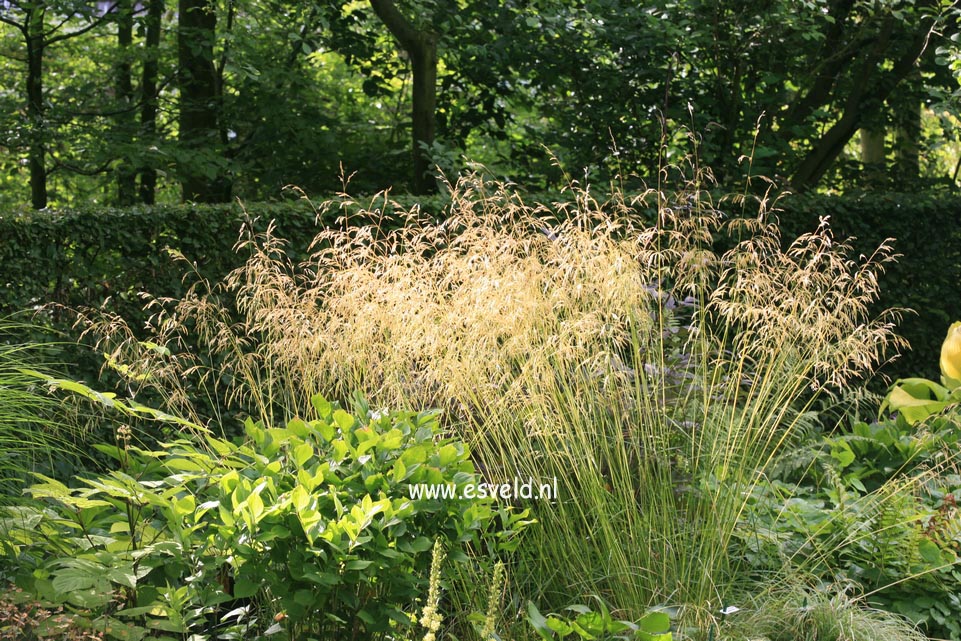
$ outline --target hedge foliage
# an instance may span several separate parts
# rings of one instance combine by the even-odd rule
[[[355,216],[360,209],[387,210],[393,208],[382,197],[339,207],[340,202],[316,206],[303,200],[275,203],[204,205],[197,204],[141,206],[126,208],[85,207],[61,210],[0,212],[0,317],[12,316],[31,325],[0,340],[62,342],[52,357],[67,365],[73,377],[92,383],[98,378],[103,358],[83,347],[71,346],[81,332],[74,328],[75,310],[99,306],[126,319],[133,329],[142,328],[148,317],[141,292],[157,297],[180,297],[197,277],[187,273],[191,268],[210,282],[217,282],[246,259],[235,249],[245,223],[262,232],[273,222],[277,236],[290,240],[288,250],[294,260],[304,256],[320,225],[335,224],[342,215]],[[431,199],[419,204],[426,214],[441,210],[442,205]],[[174,259],[167,248],[179,251],[192,265]],[[398,207],[413,205],[411,197],[399,197]]]
[[[392,207],[383,198],[362,200],[346,209],[334,205],[319,210],[304,200],[270,204],[188,205],[143,206],[121,209],[91,207],[58,211],[0,213],[0,317],[54,303],[70,308],[97,306],[109,298],[108,309],[126,318],[135,329],[146,321],[140,291],[160,297],[176,297],[185,293],[185,264],[172,260],[165,248],[177,248],[208,280],[217,281],[245,260],[235,249],[244,220],[261,230],[274,220],[278,236],[289,240],[288,250],[294,260],[303,256],[319,225],[332,224],[346,212],[354,216],[360,206],[389,214]],[[895,238],[895,250],[903,255],[882,277],[883,299],[877,307],[905,307],[915,311],[904,316],[901,332],[915,348],[885,370],[891,376],[920,375],[937,378],[938,349],[950,322],[961,318],[961,197],[886,193],[838,196],[791,196],[781,201],[780,219],[787,237],[815,229],[822,217],[829,216],[837,238],[854,236],[856,250],[869,255],[884,239]],[[48,335],[28,337],[48,340],[59,332],[74,339],[71,314],[54,309],[37,316]],[[101,364],[94,355],[71,354],[78,378],[93,381]],[[417,200],[425,213],[442,216],[445,200],[442,196]],[[401,208],[414,204],[413,197],[391,197]]]
[[[786,235],[812,230],[817,226],[821,217],[828,216],[836,238],[854,237],[853,245],[858,252],[869,255],[886,239],[894,239],[893,247],[900,256],[880,278],[881,296],[876,308],[898,307],[912,310],[903,315],[899,333],[910,342],[912,349],[882,371],[892,377],[921,376],[937,380],[940,375],[938,364],[941,344],[952,321],[961,320],[961,196],[943,194],[883,193],[867,193],[839,196],[791,196],[783,201],[785,210],[780,217]]]

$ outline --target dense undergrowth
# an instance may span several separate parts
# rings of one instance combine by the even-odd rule
[[[921,639],[910,620],[934,637],[957,639],[960,520],[954,499],[961,486],[955,463],[961,434],[951,397],[935,408],[916,383],[906,388],[927,411],[909,423],[903,394],[887,399],[902,415],[877,419],[880,400],[858,393],[860,383],[899,346],[893,315],[870,316],[879,273],[892,258],[887,246],[860,261],[825,225],[796,239],[781,239],[769,199],[712,199],[700,184],[598,202],[578,186],[550,209],[526,204],[511,187],[468,176],[452,187],[450,216],[440,224],[411,210],[389,225],[334,225],[320,231],[305,261],[293,262],[271,229],[242,243],[251,258],[221,283],[197,280],[182,298],[154,301],[147,332],[108,315],[89,324],[111,371],[123,377],[131,394],[165,399],[159,411],[48,377],[37,379],[91,398],[130,425],[144,416],[169,426],[161,443],[124,425],[100,451],[114,459],[112,471],[59,480],[44,477],[4,519],[8,576],[43,601],[82,608],[96,630],[118,638],[460,638],[819,639]],[[404,493],[410,483],[510,483],[514,478],[557,484],[551,500],[414,500]]]

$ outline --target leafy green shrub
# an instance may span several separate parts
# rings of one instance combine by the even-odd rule
[[[143,328],[151,313],[143,308],[142,294],[146,291],[156,297],[179,297],[185,293],[184,275],[187,264],[203,277],[216,281],[244,262],[245,256],[234,249],[244,225],[261,232],[270,224],[293,241],[288,249],[292,256],[305,255],[307,244],[324,225],[334,225],[340,216],[354,224],[365,220],[357,210],[376,212],[375,217],[388,219],[396,206],[392,199],[372,198],[361,205],[350,199],[336,199],[316,210],[312,204],[302,200],[279,203],[224,204],[142,205],[125,208],[91,206],[57,210],[0,212],[0,303],[0,316],[31,313],[34,325],[19,328],[17,342],[77,339],[74,310],[97,307],[126,320],[133,328]],[[66,340],[58,346],[65,353],[61,360],[75,363],[73,377],[90,383],[97,380],[103,362],[88,350],[72,348]],[[421,204],[425,209],[438,214],[444,207],[443,197]],[[178,251],[188,262],[181,263],[168,255],[168,248]]]
[[[809,489],[769,478],[795,453],[821,393],[870,371],[897,344],[891,316],[872,316],[878,279],[892,258],[884,248],[861,262],[823,226],[788,243],[761,202],[756,217],[732,219],[725,211],[750,209],[743,199],[715,201],[696,184],[675,194],[614,195],[604,203],[582,188],[551,209],[527,203],[513,188],[469,177],[456,185],[442,223],[415,210],[395,213],[408,224],[399,229],[377,225],[377,211],[361,213],[370,224],[323,230],[302,262],[272,230],[253,238],[241,248],[248,262],[214,285],[201,281],[178,299],[163,302],[149,336],[121,329],[104,343],[112,361],[133,388],[154,390],[178,409],[207,393],[229,411],[250,413],[271,426],[310,412],[307,391],[318,390],[343,401],[353,389],[370,389],[377,404],[444,408],[446,425],[470,444],[488,479],[558,477],[558,499],[531,507],[541,524],[512,575],[514,594],[556,610],[576,596],[597,595],[620,617],[637,620],[653,605],[681,605],[679,621],[691,628],[715,621],[719,600],[741,593],[747,577],[783,572],[802,560],[832,580],[887,554],[883,576],[863,576],[877,587],[935,563],[922,527],[932,508],[893,498],[909,485],[886,485],[893,469],[925,463],[899,435],[867,431],[807,453],[829,460]],[[883,451],[891,458],[873,467],[861,463]],[[247,560],[259,576],[274,567]],[[896,550],[897,535],[912,541]]]
[[[340,215],[358,226],[376,220],[382,225],[404,222],[395,215],[416,205],[422,212],[441,219],[447,216],[451,203],[448,195],[416,198],[399,196],[333,200],[330,207],[320,207],[320,218],[313,207],[303,202],[249,203],[243,208],[237,205],[165,205],[118,208],[91,207],[37,212],[24,210],[0,212],[0,272],[0,316],[31,309],[40,304],[55,303],[70,307],[97,306],[109,298],[107,309],[121,315],[132,327],[141,328],[149,316],[141,308],[139,292],[149,292],[157,297],[178,297],[184,295],[183,269],[170,261],[163,248],[171,246],[197,265],[201,275],[216,283],[246,258],[233,250],[247,212],[257,231],[263,231],[271,220],[276,222],[277,234],[292,241],[287,250],[293,260],[303,257],[319,226],[332,225]],[[820,217],[829,217],[839,237],[855,237],[855,249],[869,256],[886,239],[893,238],[901,259],[879,277],[881,294],[872,311],[895,307],[915,310],[903,318],[902,332],[915,349],[884,369],[894,377],[920,373],[931,378],[935,374],[925,355],[935,350],[950,319],[961,318],[961,304],[954,290],[961,277],[961,239],[955,225],[961,205],[958,199],[940,194],[865,193],[840,196],[794,195],[781,201],[784,236],[789,239],[817,226]],[[534,194],[525,200],[548,205],[545,209],[557,214],[554,202],[568,199],[564,194]],[[94,381],[101,362],[85,357],[76,378]],[[69,331],[72,319],[56,314],[46,320],[54,331]],[[51,332],[31,336],[48,340]],[[611,204],[624,195],[611,194]],[[599,206],[605,200],[595,194]]]
[[[866,603],[905,616],[935,638],[961,640],[961,603],[957,596],[961,587],[961,516],[953,499],[961,490],[961,477],[955,472],[960,455],[961,425],[956,414],[949,413],[912,426],[900,416],[873,424],[857,422],[846,432],[820,437],[781,460],[780,478],[758,484],[748,505],[745,524],[733,553],[760,576],[794,566],[828,581],[850,582],[860,587]]]
[[[569,616],[553,614],[543,616],[533,603],[528,603],[528,621],[543,641],[562,640],[569,637],[590,641],[613,641],[617,640],[632,641],[672,641],[670,616],[665,612],[657,611],[648,612],[636,622],[615,619],[601,600],[598,611],[582,605],[569,606],[565,609],[573,613]]]
[[[361,403],[356,417],[315,396],[313,420],[292,419],[283,429],[246,422],[247,443],[235,444],[207,434],[198,440],[177,440],[151,452],[131,445],[129,432],[120,432],[117,444],[97,446],[116,460],[119,468],[107,475],[79,479],[73,488],[48,478],[26,491],[43,505],[11,508],[1,523],[4,550],[24,567],[17,582],[44,600],[94,610],[96,628],[112,638],[140,638],[152,631],[178,635],[234,632],[244,637],[283,632],[287,638],[375,638],[401,633],[412,624],[411,611],[419,597],[424,595],[432,545],[442,541],[452,562],[464,562],[466,546],[490,552],[509,547],[522,516],[493,510],[491,502],[408,498],[408,483],[465,484],[474,482],[473,467],[463,444],[439,437],[436,413],[368,412]]]

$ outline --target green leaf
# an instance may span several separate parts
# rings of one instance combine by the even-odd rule
[[[921,558],[926,562],[932,565],[940,565],[942,561],[941,555],[941,551],[937,544],[929,539],[925,538],[920,540],[918,547]]]
[[[148,629],[129,623],[124,622],[108,616],[105,620],[98,620],[93,627],[96,630],[102,632],[107,635],[107,638],[119,641],[140,641],[147,635]]]
[[[233,595],[236,598],[247,598],[256,595],[261,589],[260,583],[248,577],[241,576],[237,578],[234,584]]]
[[[295,509],[298,513],[302,512],[306,509],[310,502],[310,497],[308,491],[303,486],[299,485],[291,491],[291,501]]]
[[[76,569],[67,569],[60,572],[53,578],[52,583],[54,589],[58,592],[65,594],[91,588],[96,584],[102,573],[93,574],[90,570]]]
[[[638,623],[639,627],[638,634],[639,641],[671,641],[672,637],[670,629],[670,617],[666,612],[654,611],[644,615]]]
[[[333,418],[335,422],[340,429],[342,433],[348,433],[355,424],[355,418],[343,410],[338,409],[333,414]]]
[[[346,457],[350,450],[349,445],[342,439],[340,439],[332,442],[333,451],[332,456],[333,461],[340,464]]]
[[[329,443],[329,442],[333,441],[336,436],[336,427],[332,424],[325,421],[313,421],[311,424],[324,441]]]
[[[373,562],[369,560],[356,559],[351,561],[347,562],[345,566],[347,570],[363,570],[369,567]]]
[[[135,588],[137,584],[137,576],[131,564],[124,567],[116,567],[112,568],[106,572],[106,577],[113,582],[131,588]]]
[[[953,403],[947,389],[929,380],[916,378],[901,380],[893,387],[885,399],[879,412],[883,414],[886,410],[898,412],[909,425],[913,425],[943,411],[949,405]]]
[[[546,619],[546,626],[551,630],[556,633],[562,638],[567,636],[574,632],[574,628],[570,624],[563,620],[552,615]]]
[[[551,639],[553,635],[551,629],[547,624],[547,620],[539,611],[532,601],[527,601],[527,619],[537,632],[545,639]]]
[[[213,450],[220,456],[227,456],[235,450],[234,446],[228,442],[208,436],[206,440]]]
[[[300,438],[306,438],[309,436],[310,432],[308,425],[301,419],[295,417],[288,422],[286,426],[290,432]]]
[[[397,459],[393,467],[392,476],[394,483],[400,483],[408,478],[408,473],[407,468],[402,459]]]
[[[447,444],[440,448],[438,455],[438,459],[440,467],[445,467],[457,461],[460,457],[460,453],[455,445],[451,444]]]
[[[105,586],[101,585],[81,590],[76,590],[69,593],[67,598],[70,603],[79,607],[89,609],[96,609],[101,607],[114,600],[114,593]]]
[[[846,442],[836,442],[831,449],[831,457],[837,461],[842,469],[848,467],[857,458]]]
[[[165,466],[172,471],[189,472],[205,472],[206,468],[195,461],[188,458],[176,456],[170,456],[164,462]]]
[[[588,612],[580,615],[576,618],[576,622],[580,627],[588,632],[591,636],[596,637],[603,636],[608,629],[608,625],[611,621],[610,613],[605,604],[601,600],[600,605],[601,612]]]
[[[911,396],[917,399],[928,400],[933,399],[942,401],[947,399],[950,394],[949,390],[943,386],[924,378],[910,378],[898,380],[898,386]]]
[[[331,403],[326,400],[322,395],[318,394],[311,397],[311,403],[321,419],[328,417],[332,414],[333,407]]]
[[[174,498],[172,502],[174,513],[179,516],[184,516],[195,513],[196,503],[194,496],[189,494],[181,498]]]
[[[265,507],[263,500],[260,496],[259,492],[254,492],[247,498],[246,502],[250,510],[252,516],[255,522],[258,522],[263,514]]]
[[[308,443],[304,443],[295,447],[292,452],[295,463],[298,467],[302,467],[313,457],[314,453],[313,446]]]

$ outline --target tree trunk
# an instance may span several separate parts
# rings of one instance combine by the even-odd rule
[[[905,82],[905,91],[899,93],[898,99],[894,103],[894,118],[896,129],[895,165],[896,181],[899,187],[906,188],[910,187],[920,178],[920,162],[919,153],[922,125],[922,98],[923,88],[921,74],[916,70]]]
[[[410,52],[413,73],[412,96],[413,192],[418,195],[436,192],[436,182],[430,151],[435,139],[437,60],[436,39],[426,34],[422,45]]]
[[[116,89],[118,103],[116,121],[118,132],[123,138],[123,143],[135,144],[134,119],[134,102],[130,56],[133,39],[133,7],[132,0],[118,0],[117,9],[117,39],[119,60],[116,70]],[[120,206],[132,205],[136,199],[136,170],[128,153],[125,157],[121,157],[117,172],[117,201]]]
[[[878,73],[877,63],[891,33],[890,25],[876,42],[873,53],[868,55],[858,74],[858,80],[845,103],[842,116],[815,144],[798,166],[791,178],[791,184],[797,190],[802,191],[816,185],[841,153],[848,142],[861,126],[864,118],[872,115],[872,105],[875,111],[881,107],[901,81],[915,69],[916,62],[925,50],[935,22],[931,22],[916,33],[903,54],[895,62],[892,69]]]
[[[26,27],[27,63],[28,68],[27,81],[27,109],[29,149],[28,156],[32,206],[36,209],[41,209],[47,206],[48,200],[45,163],[46,153],[45,110],[43,100],[43,60],[45,49],[44,18],[45,8],[39,3],[29,10]]]
[[[861,162],[863,167],[863,181],[866,186],[879,187],[885,182],[886,172],[885,131],[883,127],[876,126],[871,128],[865,127],[860,129]]]
[[[802,87],[810,86],[806,91],[799,91],[796,97],[788,106],[786,113],[779,117],[781,137],[789,140],[794,127],[803,124],[816,110],[829,102],[839,76],[850,62],[856,58],[860,49],[845,41],[845,32],[849,25],[849,16],[855,4],[855,0],[839,0],[828,4],[831,21],[826,33],[815,65],[807,82],[801,82]]]
[[[215,8],[211,0],[179,0],[178,58],[179,62],[180,108],[179,133],[181,144],[185,151],[194,152],[180,166],[183,201],[222,202],[229,200],[229,194],[223,194],[223,180],[220,168],[213,165],[220,149],[218,117],[219,105],[213,51],[216,23]],[[202,159],[205,154],[209,160]]]
[[[398,10],[393,0],[369,0],[373,10],[407,53],[411,61],[413,79],[412,102],[412,161],[413,165],[412,192],[416,194],[429,194],[437,190],[430,153],[430,148],[435,141],[436,123],[437,34],[415,28]]]
[[[141,127],[141,142],[150,148],[156,145],[158,101],[159,51],[164,0],[149,0],[147,8],[145,36],[145,57],[142,70],[140,123]],[[153,164],[148,160],[141,165],[139,194],[142,201],[147,204],[154,204],[155,200],[157,172]]]

